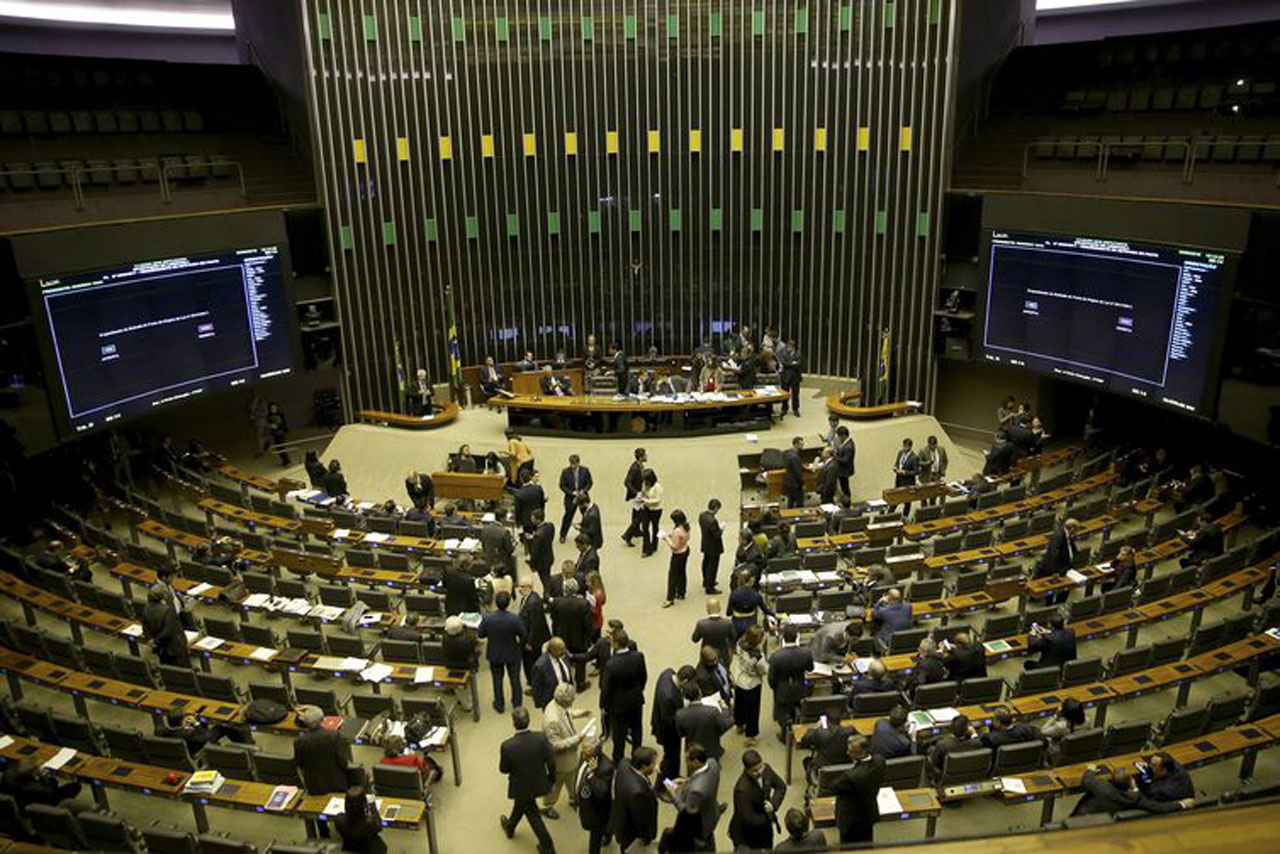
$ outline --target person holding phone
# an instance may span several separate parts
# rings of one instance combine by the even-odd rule
[[[386,854],[387,846],[380,836],[382,824],[374,803],[368,800],[363,787],[355,786],[347,790],[345,798],[345,812],[335,818],[334,823],[342,840],[342,851],[347,852],[358,852],[358,854]]]

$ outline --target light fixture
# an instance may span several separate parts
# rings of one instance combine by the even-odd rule
[[[1240,87],[1244,86],[1246,82],[1244,78],[1238,78],[1236,81],[1236,86]]]
[[[0,17],[16,18],[59,23],[130,27],[220,31],[234,31],[234,19],[228,4],[224,12],[201,12],[139,6],[118,6],[99,2],[53,3],[42,0],[0,0]]]

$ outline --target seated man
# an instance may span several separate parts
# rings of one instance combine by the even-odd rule
[[[501,368],[497,366],[492,356],[486,356],[480,375],[480,386],[485,395],[490,397],[496,395],[502,388],[504,378]]]
[[[548,364],[543,367],[540,379],[540,387],[543,394],[549,396],[567,396],[571,394],[571,384],[566,378],[554,376],[552,366]]]
[[[60,540],[52,540],[44,550],[36,557],[35,561],[38,566],[49,571],[68,575],[72,580],[92,582],[92,574],[87,561],[72,556]]]
[[[1121,766],[1112,770],[1109,780],[1100,779],[1097,766],[1089,764],[1079,786],[1086,792],[1074,809],[1072,816],[1106,813],[1114,814],[1121,811],[1136,809],[1152,813],[1169,813],[1194,807],[1194,799],[1189,798],[1175,801],[1157,801],[1141,793],[1133,784],[1131,773],[1127,767]]]
[[[848,696],[851,705],[857,695],[865,693],[881,693],[899,690],[897,684],[887,677],[887,668],[881,659],[876,658],[872,660],[864,677],[854,680],[851,685]]]
[[[1015,445],[1007,439],[1005,430],[995,434],[994,443],[986,453],[986,460],[981,474],[988,477],[996,477],[1006,474],[1012,469],[1017,452]]]
[[[1026,723],[1014,723],[1012,714],[1007,708],[1000,708],[994,714],[990,730],[981,736],[982,745],[994,750],[1005,745],[1029,742],[1044,742],[1044,736],[1038,728]]]
[[[1169,753],[1162,751],[1152,755],[1146,767],[1139,766],[1139,775],[1136,782],[1143,794],[1158,802],[1170,802],[1195,798],[1195,787],[1188,773]]]
[[[525,351],[524,356],[520,361],[516,362],[514,367],[517,372],[532,372],[538,370],[537,363],[531,351]]]
[[[884,595],[870,611],[868,617],[876,626],[875,639],[878,647],[883,651],[888,650],[893,632],[911,628],[913,624],[911,603],[903,601],[901,589],[894,588]]]
[[[953,752],[969,750],[982,746],[972,728],[966,715],[961,714],[953,718],[949,725],[947,734],[934,741],[928,752],[928,760],[935,778],[943,770],[947,755]]]
[[[1060,667],[1067,662],[1074,660],[1077,654],[1075,634],[1073,630],[1065,626],[1065,618],[1059,613],[1051,617],[1049,627],[1033,626],[1028,643],[1028,652],[1038,653],[1040,657],[1034,664],[1028,661],[1026,667]]]
[[[1188,554],[1179,561],[1183,567],[1197,565],[1210,558],[1222,555],[1224,548],[1224,537],[1222,529],[1208,512],[1201,511],[1197,517],[1197,527],[1192,531],[1180,532],[1189,546]]]
[[[195,759],[207,744],[216,743],[221,737],[222,733],[201,722],[193,715],[186,715],[180,710],[170,710],[161,718],[157,719],[155,729],[156,735],[169,738],[181,738],[185,743],[189,754]]]
[[[905,706],[898,705],[891,710],[887,718],[876,721],[869,745],[869,751],[874,755],[882,756],[885,760],[912,755],[915,745],[907,731],[908,711]]]

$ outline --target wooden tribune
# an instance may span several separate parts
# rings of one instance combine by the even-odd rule
[[[922,403],[914,401],[902,401],[873,406],[864,406],[856,405],[862,397],[859,390],[833,393],[827,397],[827,407],[829,412],[844,418],[859,420],[868,420],[892,417],[919,412],[922,408]]]
[[[498,501],[504,497],[506,480],[501,474],[464,473],[454,472],[433,472],[432,477],[437,498],[447,498]]]
[[[430,417],[416,416],[380,410],[360,410],[355,413],[356,420],[405,429],[418,430],[426,430],[438,428],[456,420],[460,411],[458,404],[452,401],[447,401],[435,407]]]

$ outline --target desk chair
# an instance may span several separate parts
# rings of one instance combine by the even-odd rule
[[[29,737],[43,741],[53,741],[54,730],[50,710],[46,707],[36,705],[28,701],[23,701],[16,704],[15,709],[18,717],[18,721],[24,731]]]
[[[1022,615],[1015,613],[988,617],[983,626],[982,639],[988,641],[1003,639],[1018,634],[1022,625]]]
[[[1058,667],[1050,666],[1051,667],[1025,669],[1019,673],[1015,682],[1011,689],[1010,696],[1014,698],[1056,690],[1060,686],[1061,672]]]
[[[150,735],[142,737],[143,746],[147,756],[147,763],[177,770],[191,772],[196,771],[196,764],[189,752],[184,739]]]
[[[846,517],[841,517],[838,529],[838,533],[845,534],[865,531],[870,522],[870,517],[863,515],[860,516]]]
[[[197,836],[197,844],[201,854],[257,854],[257,847],[251,843],[222,835],[207,833]]]
[[[886,714],[896,706],[902,703],[902,695],[896,691],[886,692],[866,692],[855,695],[852,704],[852,712],[855,717],[865,717],[882,715]]]
[[[943,767],[936,784],[939,789],[955,785],[980,781],[988,778],[992,762],[992,750],[984,747],[968,750],[950,752],[946,755]]]
[[[364,603],[370,611],[381,612],[390,612],[396,610],[391,594],[383,590],[368,590],[360,589],[355,592],[356,600]]]
[[[51,711],[50,716],[53,732],[53,740],[60,745],[98,756],[105,756],[107,752],[104,742],[92,724],[86,720],[65,715]]]
[[[148,854],[199,854],[195,839],[191,834],[173,829],[156,826],[142,828],[143,841]]]
[[[1061,687],[1066,688],[1101,681],[1104,667],[1102,657],[1093,657],[1085,659],[1078,659],[1064,663],[1062,671]]]
[[[280,577],[276,579],[276,594],[291,599],[303,599],[314,603],[316,596],[304,579]]]
[[[374,789],[379,796],[423,800],[426,796],[421,774],[417,769],[409,767],[379,764],[372,767]]]
[[[1037,740],[1000,746],[996,751],[994,763],[991,775],[997,777],[1028,773],[1040,767],[1044,752],[1043,743]]]
[[[279,640],[273,628],[269,626],[256,626],[243,621],[240,625],[241,635],[245,643],[253,644],[261,647],[276,648],[280,645]]]
[[[148,762],[141,735],[138,731],[103,723],[99,728],[108,751],[111,757],[119,760],[144,764]]]
[[[1138,721],[1126,723],[1107,727],[1100,757],[1104,758],[1132,753],[1142,750],[1150,740],[1152,727],[1150,723]]]
[[[807,591],[794,591],[777,596],[775,603],[775,611],[779,613],[807,613],[813,610],[813,595]]]
[[[288,629],[286,633],[287,642],[289,647],[303,649],[318,655],[327,655],[327,648],[323,632],[319,630],[303,629]]]
[[[1092,596],[1087,596],[1071,602],[1068,607],[1067,623],[1073,623],[1091,619],[1101,614],[1103,609],[1103,597],[1100,593]]]
[[[381,644],[381,656],[383,661],[387,663],[419,664],[423,663],[419,642],[390,639],[382,639]]]
[[[817,697],[810,696],[802,699],[799,714],[800,720],[804,722],[818,721],[825,714],[829,721],[838,721],[842,719],[848,706],[847,698],[842,694]]]
[[[269,700],[288,708],[293,708],[295,704],[289,688],[282,684],[274,684],[250,682],[248,686],[250,700]]]
[[[1196,737],[1203,733],[1209,719],[1210,709],[1208,705],[1172,710],[1161,725],[1156,741],[1162,745],[1180,742]]]
[[[429,526],[425,520],[409,520],[401,519],[398,525],[400,535],[425,538],[429,536]]]
[[[1170,574],[1151,578],[1141,585],[1137,598],[1138,604],[1143,605],[1166,598],[1170,595],[1172,580]]]
[[[843,611],[856,602],[856,592],[851,589],[842,589],[840,590],[822,590],[817,592],[817,609],[824,611]]]
[[[337,632],[327,635],[328,646],[331,654],[335,656],[363,658],[370,658],[377,651],[377,644],[370,645],[366,643],[362,637]]]
[[[69,639],[54,635],[46,635],[45,640],[45,647],[48,653],[48,660],[61,666],[69,669],[81,671],[85,669],[80,647]]]
[[[967,497],[947,498],[942,506],[943,510],[942,517],[968,514],[969,510],[969,500]]]
[[[158,668],[159,675],[167,691],[199,696],[200,690],[193,671],[188,667],[160,664]]]
[[[1148,644],[1118,651],[1112,657],[1108,670],[1108,678],[1114,678],[1143,670],[1149,667],[1152,650],[1152,646]]]
[[[254,779],[253,753],[248,747],[240,745],[228,745],[208,744],[201,752],[202,761],[208,769],[216,770],[229,779],[249,780]]]
[[[252,594],[258,594],[275,595],[275,579],[269,574],[261,572],[246,571],[241,574],[241,578],[248,592]]]
[[[98,649],[86,646],[82,651],[86,669],[95,675],[111,679],[121,679],[117,671],[115,656],[111,651]]]
[[[913,522],[919,523],[936,520],[942,517],[944,509],[943,505],[939,504],[917,506],[913,516]]]
[[[47,845],[66,850],[82,850],[88,847],[88,842],[76,816],[65,808],[49,806],[42,804],[31,804],[26,807],[26,816],[30,820],[32,828]]]
[[[224,640],[233,641],[241,641],[242,637],[239,624],[234,620],[217,617],[204,616],[203,620],[205,633]]]
[[[385,570],[406,571],[410,568],[410,560],[408,556],[397,552],[387,551],[382,551],[378,553],[378,563],[380,568]]]
[[[300,686],[294,686],[295,699],[298,706],[309,705],[317,706],[327,715],[343,715],[348,700],[338,698],[336,691],[329,689],[319,689]]]
[[[809,553],[801,556],[801,566],[805,569],[813,571],[818,571],[833,570],[837,567],[838,555],[834,552],[820,552],[818,553]]]
[[[254,765],[255,779],[259,782],[275,785],[284,785],[301,786],[296,764],[292,755],[282,755],[264,752],[259,752],[254,755]]]
[[[994,531],[990,529],[982,529],[965,534],[963,548],[967,550],[991,547],[994,541]]]
[[[917,709],[943,708],[953,706],[956,702],[959,684],[951,680],[918,686],[914,692],[912,708]]]
[[[1004,503],[1006,499],[1002,493],[998,492],[988,492],[978,496],[977,503],[977,509],[982,510],[989,509]]]
[[[87,811],[76,815],[90,850],[104,852],[121,852],[121,854],[131,854],[140,850],[141,834],[118,816]]]
[[[959,684],[959,689],[955,704],[961,706],[997,703],[1001,701],[1005,685],[1004,680],[997,676],[984,677],[962,680]]]
[[[195,680],[199,689],[199,694],[208,699],[217,700],[225,703],[238,704],[243,702],[243,694],[238,685],[232,678],[196,671]]]
[[[1215,732],[1237,724],[1244,713],[1250,698],[1248,694],[1240,694],[1230,697],[1216,697],[1209,702],[1209,713],[1204,732],[1209,733]],[[57,726],[57,717],[55,716],[55,730]]]
[[[398,714],[396,706],[396,698],[388,695],[374,694],[367,694],[356,692],[349,697],[354,716],[368,720],[372,720],[380,715],[384,715],[390,719],[398,719]]]
[[[953,534],[935,537],[932,542],[932,556],[941,556],[958,552],[963,547],[964,541],[964,533]]]
[[[1134,586],[1109,591],[1102,595],[1102,606],[1101,613],[1108,614],[1132,608],[1137,590]]]
[[[884,564],[887,554],[887,549],[884,547],[874,547],[872,548],[866,548],[855,551],[853,555],[854,564],[859,567],[880,564]]]
[[[888,655],[914,653],[918,648],[921,641],[930,635],[930,628],[913,628],[900,630],[891,634],[888,649]]]
[[[1105,742],[1106,731],[1100,728],[1092,728],[1079,730],[1062,738],[1057,747],[1054,764],[1064,766],[1093,761],[1099,758]]]
[[[356,599],[354,591],[351,587],[344,585],[322,583],[317,586],[320,602],[324,605],[334,607],[348,608],[355,604]]]
[[[429,616],[444,616],[444,597],[433,594],[407,593],[403,599],[405,610],[409,613],[417,613]]]
[[[906,601],[915,602],[931,601],[942,598],[944,590],[944,578],[933,578],[932,579],[912,581],[906,589]]]
[[[921,755],[892,758],[885,762],[885,776],[882,786],[897,789],[912,789],[920,786],[927,758]]]
[[[347,550],[345,556],[347,562],[351,567],[373,569],[377,568],[377,562],[376,557],[372,551],[365,551],[352,548]]]
[[[984,569],[970,571],[962,571],[957,574],[952,592],[956,596],[980,592],[987,586],[989,579],[989,572]]]
[[[1051,510],[1034,515],[1029,519],[1028,530],[1028,535],[1033,535],[1046,533],[1053,528],[1056,516],[1055,512]]]

